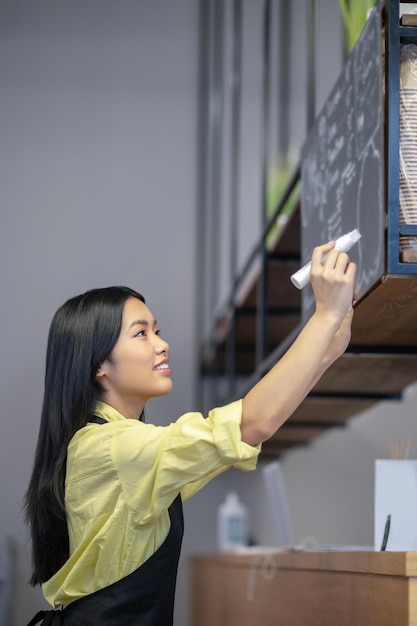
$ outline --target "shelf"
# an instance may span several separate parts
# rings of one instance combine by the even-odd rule
[[[201,374],[206,375],[223,375],[227,373],[227,352],[232,333],[234,334],[234,343],[233,350],[236,363],[236,374],[245,376],[253,373],[256,368],[256,353],[259,280],[262,272],[260,254],[255,256],[237,286],[231,300],[232,304],[225,305],[215,320],[211,335],[204,348],[201,364]],[[293,287],[289,278],[300,266],[300,208],[298,202],[277,231],[267,253],[267,299],[266,303],[267,315],[266,319],[268,354],[286,339],[301,323],[301,292]]]
[[[384,275],[364,298],[356,304],[350,345],[347,352],[327,371],[306,399],[274,436],[263,445],[263,456],[279,456],[295,446],[305,445],[330,428],[343,427],[348,420],[383,400],[399,400],[404,388],[417,381],[417,277],[389,276]],[[261,377],[292,343],[301,327],[301,304],[300,291],[294,288],[288,276],[299,267],[299,213],[300,209],[298,204],[268,253],[266,322],[268,350],[266,359],[258,368],[256,363],[257,323],[257,294],[260,278],[260,266],[257,273],[252,272],[240,290],[239,305],[225,307],[225,312],[216,321],[214,334],[210,341],[211,351],[207,351],[202,362],[202,373],[206,376],[228,376],[228,349],[233,351],[236,377],[247,381],[243,386],[248,388]]]
[[[233,289],[229,300],[214,321],[212,331],[202,349],[200,363],[202,376],[228,379],[234,383],[228,389],[239,390],[240,397],[261,378],[285,352],[295,339],[311,312],[301,292],[292,285],[290,277],[300,266],[302,258],[312,253],[301,245],[307,229],[301,225],[301,185],[306,198],[321,198],[320,172],[326,171],[335,183],[325,198],[331,208],[337,205],[343,192],[350,190],[343,205],[350,220],[349,208],[356,206],[359,231],[366,235],[367,247],[362,249],[362,279],[366,273],[355,309],[351,341],[347,351],[325,374],[301,405],[272,438],[263,445],[263,456],[279,456],[295,446],[305,445],[331,428],[343,427],[350,419],[384,400],[399,401],[406,386],[417,382],[417,264],[415,256],[407,262],[400,250],[401,236],[417,236],[417,224],[400,223],[399,196],[399,93],[400,43],[413,41],[414,27],[399,26],[399,3],[395,0],[386,0],[382,6],[382,22],[385,41],[383,70],[385,82],[384,96],[375,86],[373,106],[359,93],[365,129],[377,141],[370,153],[382,157],[369,160],[370,167],[363,179],[358,179],[349,187],[355,172],[361,170],[363,163],[349,159],[328,172],[320,161],[312,159],[316,149],[317,129],[310,134],[297,169],[246,266]],[[351,71],[344,68],[341,85],[331,103],[343,102],[343,122],[329,124],[340,141],[339,148],[349,144],[351,126],[347,122],[350,110],[343,98],[349,91],[348,77]],[[372,68],[372,46],[378,38],[380,23],[373,22],[373,29],[363,37],[361,62]],[[309,208],[308,234],[319,242],[316,214]],[[359,212],[353,187],[361,190],[361,207],[364,211]],[[369,190],[380,190],[380,195],[367,196],[364,181],[369,181]],[[345,215],[340,211],[331,217],[340,224]],[[309,165],[302,179],[303,160]],[[321,228],[328,223],[321,215]],[[362,84],[364,91],[373,83]],[[364,138],[361,133],[357,139],[360,144]],[[367,114],[371,122],[366,126]]]

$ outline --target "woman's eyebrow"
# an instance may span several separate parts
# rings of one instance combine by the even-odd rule
[[[143,325],[148,327],[149,326],[149,322],[146,320],[142,320],[138,319],[140,320],[135,320],[130,324],[129,329],[137,325]],[[157,326],[157,322],[155,318],[153,321],[153,327]]]

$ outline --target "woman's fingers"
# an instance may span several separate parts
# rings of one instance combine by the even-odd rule
[[[318,275],[326,274],[326,270],[332,270],[336,269],[344,273],[346,273],[350,265],[352,265],[350,272],[350,274],[356,272],[356,265],[351,263],[349,255],[347,253],[338,251],[334,247],[335,243],[334,241],[315,248],[312,255],[311,266],[311,270],[313,274]]]
[[[348,254],[334,249],[335,242],[328,242],[330,243],[318,247],[313,251],[311,267],[311,279],[316,302],[316,310],[323,314],[337,315],[338,317],[343,318],[352,306],[354,290],[356,281],[356,264],[351,262]]]
[[[312,254],[311,263],[312,268],[315,266],[319,266],[323,265],[324,260],[325,261],[326,257],[334,247],[336,242],[332,241],[327,243],[320,246],[315,247]]]

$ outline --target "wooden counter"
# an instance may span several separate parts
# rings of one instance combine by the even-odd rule
[[[279,553],[266,554],[224,555],[207,555],[197,556],[192,559],[192,626],[417,626],[417,552],[325,552]]]

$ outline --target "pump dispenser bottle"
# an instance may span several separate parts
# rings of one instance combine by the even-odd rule
[[[240,501],[236,492],[233,491],[228,493],[225,500],[220,506],[218,512],[218,548],[220,552],[233,552],[238,546],[247,545],[247,507]]]

